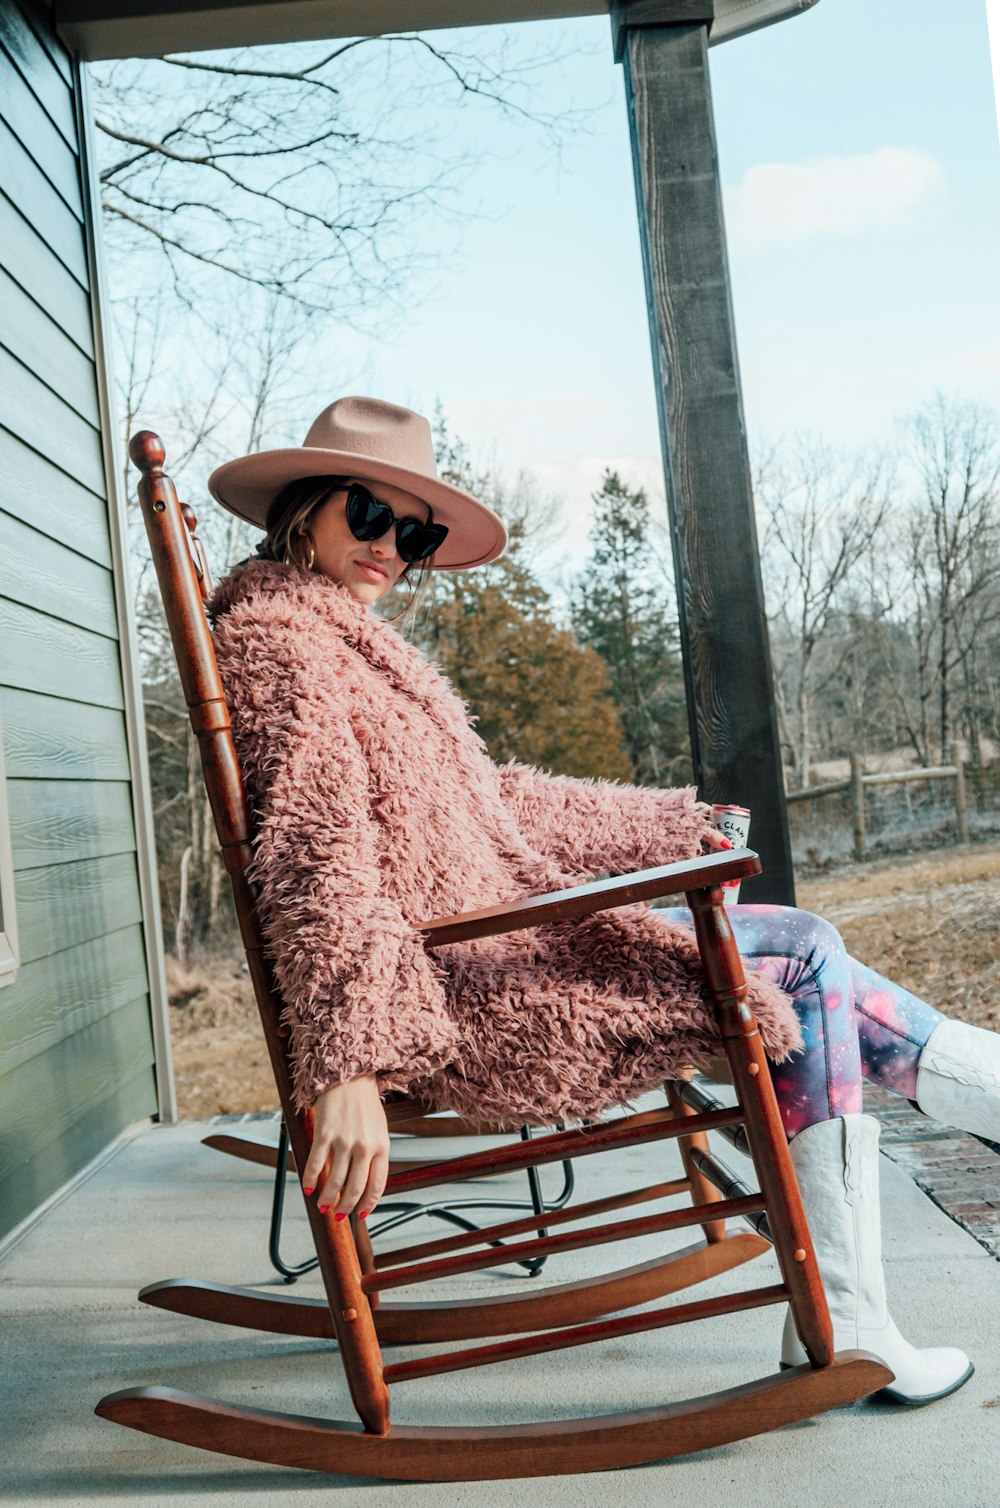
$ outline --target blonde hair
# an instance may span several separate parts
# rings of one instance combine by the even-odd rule
[[[296,552],[296,543],[306,530],[309,519],[327,500],[334,491],[346,487],[351,479],[333,476],[316,476],[296,479],[288,484],[277,494],[268,511],[265,534],[255,552],[256,558],[303,566],[304,562]],[[402,612],[387,621],[412,620],[418,605],[427,593],[433,567],[430,559],[407,565],[398,580],[411,587],[411,596]]]

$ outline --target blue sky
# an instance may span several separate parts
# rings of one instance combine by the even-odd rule
[[[1000,152],[984,0],[823,0],[811,12],[710,52],[746,413],[752,441],[809,428],[851,447],[880,442],[903,415],[941,386],[1000,406]],[[612,63],[606,17],[514,29],[546,46],[573,43],[580,49],[545,76],[544,104],[586,108],[589,132],[566,145],[558,163],[531,130],[513,130],[482,114],[460,126],[493,152],[469,182],[466,200],[489,214],[455,231],[430,217],[421,236],[422,249],[448,251],[450,261],[394,330],[379,337],[339,337],[328,381],[338,391],[348,370],[352,386],[429,412],[440,399],[455,431],[512,470],[525,466],[567,499],[565,543],[572,564],[583,556],[590,489],[606,463],[659,490],[659,450],[621,70]]]
[[[710,51],[744,399],[752,447],[807,429],[851,450],[891,441],[894,423],[941,388],[1000,407],[1000,144],[987,21],[988,6],[1000,55],[1000,0],[822,0],[808,13]],[[515,475],[525,469],[565,502],[558,545],[545,560],[553,585],[586,559],[591,494],[607,465],[651,490],[663,517],[662,473],[622,73],[612,60],[607,16],[428,37],[494,54],[505,36],[519,60],[533,65],[534,105],[556,114],[575,111],[584,125],[556,151],[540,128],[505,118],[496,107],[448,93],[443,76],[417,48],[381,81],[376,49],[364,89],[360,129],[379,131],[389,90],[392,126],[436,146],[446,167],[466,148],[482,156],[451,199],[452,217],[425,206],[408,231],[414,251],[431,269],[413,271],[405,313],[368,330],[345,327],[332,291],[330,319],[313,319],[309,342],[263,446],[298,442],[318,410],[343,393],[369,393],[431,414],[437,403],[476,457]],[[234,408],[215,438],[238,453],[246,444],[243,394],[233,391]],[[182,391],[203,380],[191,369]],[[163,75],[156,87],[185,87]]]

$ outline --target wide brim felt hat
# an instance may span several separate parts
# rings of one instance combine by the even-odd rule
[[[338,476],[390,485],[402,489],[429,504],[434,522],[448,526],[448,536],[429,562],[433,569],[460,569],[485,564],[501,555],[508,541],[507,529],[496,513],[469,493],[439,478],[429,422],[414,411],[372,398],[344,397],[329,405],[313,422],[302,446],[257,452],[227,462],[215,469],[207,481],[210,493],[221,505],[249,523],[266,530],[269,509],[280,491],[292,481],[312,476]]]

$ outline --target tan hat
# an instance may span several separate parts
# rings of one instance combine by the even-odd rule
[[[302,447],[259,452],[226,462],[212,472],[207,483],[212,496],[232,513],[265,530],[270,504],[287,484],[302,477],[335,475],[386,483],[407,491],[431,506],[434,522],[448,526],[449,534],[432,559],[433,569],[460,569],[487,563],[501,555],[509,539],[503,522],[492,510],[465,491],[439,479],[429,422],[414,411],[372,398],[346,396],[329,405],[312,423]]]

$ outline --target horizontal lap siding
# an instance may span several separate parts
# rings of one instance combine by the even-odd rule
[[[133,1120],[156,1111],[147,977],[92,324],[72,70],[38,11],[0,0],[0,697],[21,961],[16,981],[0,991],[0,1239]]]
[[[110,576],[112,557],[107,527],[107,505],[104,497],[90,492],[80,482],[33,449],[21,438],[0,426],[0,507],[11,516],[30,523],[32,527],[106,567]]]

